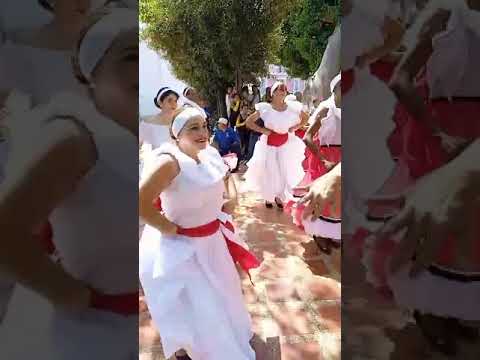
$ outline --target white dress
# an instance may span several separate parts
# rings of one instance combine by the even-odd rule
[[[85,89],[74,76],[71,59],[71,53],[67,51],[50,50],[6,41],[0,48],[0,91],[16,91],[8,100],[12,100],[9,109],[10,113],[17,108],[22,111],[27,104],[28,107],[47,102],[53,94],[66,90],[86,95]],[[12,295],[14,283],[0,275],[0,322]],[[0,146],[0,182],[9,151],[8,141],[4,141]]]
[[[143,143],[141,151],[142,156],[139,163],[140,167],[140,177],[143,170],[144,163],[151,153],[151,151],[159,147],[165,143],[172,142],[169,126],[165,125],[151,123],[144,120],[141,120],[139,126],[139,142]]]
[[[254,152],[251,160],[247,163],[248,169],[245,174],[246,186],[249,190],[256,192],[266,201],[273,202],[276,196],[283,201],[293,200],[292,192],[293,188],[301,182],[305,174],[302,165],[302,163],[305,158],[305,145],[302,140],[293,133],[288,132],[290,128],[300,123],[300,114],[303,108],[302,104],[295,101],[287,102],[287,108],[284,112],[275,111],[269,103],[259,103],[255,107],[264,123],[266,128],[280,134],[288,134],[288,139],[286,143],[278,147],[268,145],[266,135],[261,135],[255,146]]]
[[[478,98],[480,94],[480,76],[477,71],[480,60],[480,13],[468,9],[463,1],[454,2],[434,0],[427,9],[430,16],[437,8],[449,9],[451,13],[447,27],[444,31],[433,38],[432,43],[434,51],[427,64],[427,76],[431,98],[444,97],[453,97]],[[440,276],[430,271],[425,271],[413,279],[409,275],[412,263],[408,264],[395,273],[389,274],[388,283],[392,290],[397,303],[404,308],[444,317],[451,317],[468,321],[480,321],[480,314],[478,307],[480,300],[480,274],[478,270],[470,272],[450,269],[437,264],[432,264],[438,269],[444,270],[448,276]],[[469,120],[474,121],[476,115],[463,114],[459,109],[458,116],[472,116]],[[454,275],[465,277],[464,281],[456,279]]]
[[[356,5],[350,14],[342,20],[342,71],[348,71],[353,72],[353,85],[342,97],[342,105],[344,118],[350,122],[343,128],[342,137],[343,143],[342,150],[345,160],[342,165],[342,170],[350,176],[344,178],[343,197],[345,203],[343,207],[342,231],[345,235],[353,232],[360,226],[368,226],[365,217],[366,210],[364,200],[375,193],[390,175],[395,165],[391,157],[386,140],[395,127],[392,117],[396,103],[396,99],[386,84],[371,75],[369,68],[359,69],[355,66],[356,58],[374,47],[383,44],[383,37],[381,31],[381,25],[384,18],[384,13],[376,14],[377,8],[370,11],[369,4],[361,2],[362,7]],[[362,34],[362,39],[358,38],[357,34]],[[346,80],[342,78],[342,87]]]
[[[7,167],[8,172],[16,171],[23,153],[34,140],[43,123],[52,115],[72,115],[85,125],[91,133],[97,149],[97,162],[78,183],[74,190],[52,213],[49,219],[53,228],[55,246],[60,255],[62,267],[75,278],[104,294],[113,295],[138,293],[138,259],[135,255],[138,250],[138,177],[137,172],[138,142],[135,136],[109,119],[99,114],[89,100],[67,96],[52,99],[50,110],[34,109],[25,122],[16,122],[20,136],[12,138],[12,150]],[[91,308],[78,314],[63,312],[30,295],[29,306],[19,311],[18,306],[22,306],[22,298],[13,299],[4,324],[10,331],[6,336],[6,344],[1,344],[3,350],[9,343],[7,339],[18,331],[23,338],[35,341],[35,337],[47,337],[42,343],[51,345],[46,349],[31,348],[39,359],[78,360],[85,358],[85,344],[89,345],[89,359],[95,360],[108,359],[138,359],[138,346],[132,346],[132,340],[138,336],[138,313],[128,316]],[[24,349],[18,346],[10,348],[11,359],[25,358]],[[32,324],[31,319],[39,314],[47,318],[43,324]],[[32,327],[43,327],[34,337],[30,332]],[[23,321],[24,313],[31,314],[29,321]],[[37,315],[32,315],[30,311],[37,311]]]
[[[155,149],[167,142],[171,142],[172,138],[171,139],[170,133],[169,126],[160,124],[156,124],[148,122],[144,120],[139,123],[139,141],[152,146],[152,149]]]
[[[165,355],[168,359],[176,351],[182,348],[188,351],[190,356],[196,360],[223,360],[227,355],[230,360],[255,360],[255,354],[249,344],[252,334],[250,317],[245,306],[238,273],[233,262],[221,230],[209,236],[192,238],[180,235],[163,236],[157,229],[147,225],[142,236],[139,253],[139,273],[147,304],[153,320],[160,334]],[[157,155],[165,152],[173,155],[179,162],[180,172],[169,187],[161,195],[162,207],[167,218],[174,223],[184,228],[192,228],[207,224],[218,219],[225,220],[225,215],[221,210],[223,203],[224,184],[223,179],[227,169],[220,156],[209,148],[200,153],[201,162],[197,164],[194,160],[183,153],[174,144],[167,144],[154,151]]]
[[[317,109],[311,117],[310,122],[314,121],[321,109],[327,108],[328,110],[326,117],[322,121],[321,127],[318,133],[319,145],[322,146],[341,145],[342,141],[341,120],[341,109],[336,106],[333,94],[325,101],[320,104]],[[341,234],[342,230],[341,219],[321,216],[318,220],[306,219],[302,221],[303,226],[307,234],[335,240],[338,242],[341,240]]]

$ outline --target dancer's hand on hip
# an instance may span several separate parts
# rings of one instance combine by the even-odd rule
[[[333,216],[340,217],[341,211],[341,182],[340,165],[338,165],[338,170],[336,168],[314,181],[308,188],[308,193],[299,202],[306,205],[303,215],[304,219],[306,219],[310,217],[317,218],[321,215],[325,207],[330,205]]]
[[[160,230],[163,235],[176,235],[178,232],[178,226],[171,222],[165,222],[167,223],[163,224],[161,229]]]

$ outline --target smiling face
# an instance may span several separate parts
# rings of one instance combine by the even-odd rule
[[[138,91],[139,87],[138,80],[138,30],[132,30],[119,35],[93,73],[92,80],[94,86],[92,91],[92,95],[98,110],[132,132],[136,134],[138,126]]]
[[[181,148],[186,150],[189,152],[197,152],[202,150],[207,147],[209,138],[209,134],[206,120],[201,116],[195,116],[190,119],[185,125],[178,135],[178,143]]]

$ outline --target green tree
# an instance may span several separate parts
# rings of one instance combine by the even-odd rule
[[[340,0],[300,0],[283,23],[281,30],[283,41],[280,46],[278,55],[279,61],[287,70],[291,76],[297,77],[305,79],[311,76],[317,69],[321,62],[322,56],[326,48],[329,36],[333,33],[340,16]]]
[[[246,80],[265,75],[268,69],[268,64],[275,60],[281,42],[279,28],[282,21],[299,0],[140,0],[140,20],[144,27],[141,36],[151,48],[158,51],[171,63],[175,75],[198,89],[220,113],[225,114],[224,96],[227,85],[235,83],[238,88]]]

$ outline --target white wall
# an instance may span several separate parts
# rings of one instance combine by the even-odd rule
[[[181,94],[186,85],[185,83],[179,80],[173,75],[170,64],[157,53],[149,48],[144,42],[140,42],[139,55],[140,56],[139,63],[139,94],[140,116],[152,115],[158,112],[158,109],[154,105],[153,100],[159,89],[165,86],[169,86],[174,90]]]

